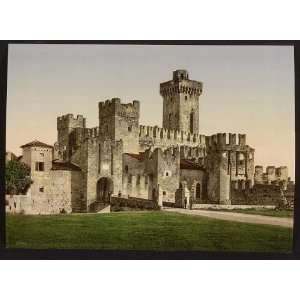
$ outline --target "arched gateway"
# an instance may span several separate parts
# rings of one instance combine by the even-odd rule
[[[97,182],[97,202],[105,203],[109,203],[110,201],[110,196],[112,195],[113,191],[113,183],[111,179],[107,177],[101,177]]]

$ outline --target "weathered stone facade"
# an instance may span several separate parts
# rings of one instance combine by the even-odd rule
[[[111,203],[111,199],[121,198],[119,202],[132,209],[147,200],[154,201],[157,205],[176,206],[195,204],[242,205],[282,205],[293,202],[293,183],[288,181],[287,167],[268,167],[265,174],[261,166],[254,167],[254,149],[246,144],[246,134],[218,133],[209,137],[199,133],[199,98],[203,91],[202,82],[190,80],[188,72],[184,70],[173,71],[173,79],[160,84],[160,93],[163,99],[163,123],[162,128],[140,125],[140,103],[136,100],[124,105],[118,97],[98,103],[99,117],[99,126],[92,128],[86,128],[86,119],[81,115],[75,116],[68,114],[57,118],[57,141],[53,147],[42,143],[30,143],[23,146],[23,161],[31,167],[32,184],[29,195],[25,196],[27,200],[23,200],[25,213],[48,213],[97,211]],[[21,212],[13,206],[13,212]],[[138,204],[130,204],[131,199]]]

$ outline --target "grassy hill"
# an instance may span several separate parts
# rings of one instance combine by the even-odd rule
[[[46,249],[50,248],[63,249],[111,249],[134,250],[160,250],[167,251],[178,250],[245,251],[270,252],[290,252],[292,247],[292,229],[275,226],[250,224],[225,221],[196,216],[192,216],[166,212],[123,212],[121,213],[99,214],[53,215],[45,216],[7,215],[6,219],[7,229],[7,247],[18,248]]]

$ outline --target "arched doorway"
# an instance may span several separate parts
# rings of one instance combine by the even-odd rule
[[[97,183],[97,202],[108,203],[110,202],[110,197],[113,192],[113,183],[111,179],[106,177],[103,177],[99,179]]]

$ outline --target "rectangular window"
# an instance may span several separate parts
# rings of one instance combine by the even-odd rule
[[[44,171],[44,162],[36,162],[35,165],[35,170],[38,171]]]
[[[99,143],[98,161],[98,173],[102,172],[101,171],[101,147]]]
[[[113,175],[114,161],[113,150],[111,150],[111,175]]]
[[[44,187],[40,187],[39,190],[40,192],[44,192]]]

